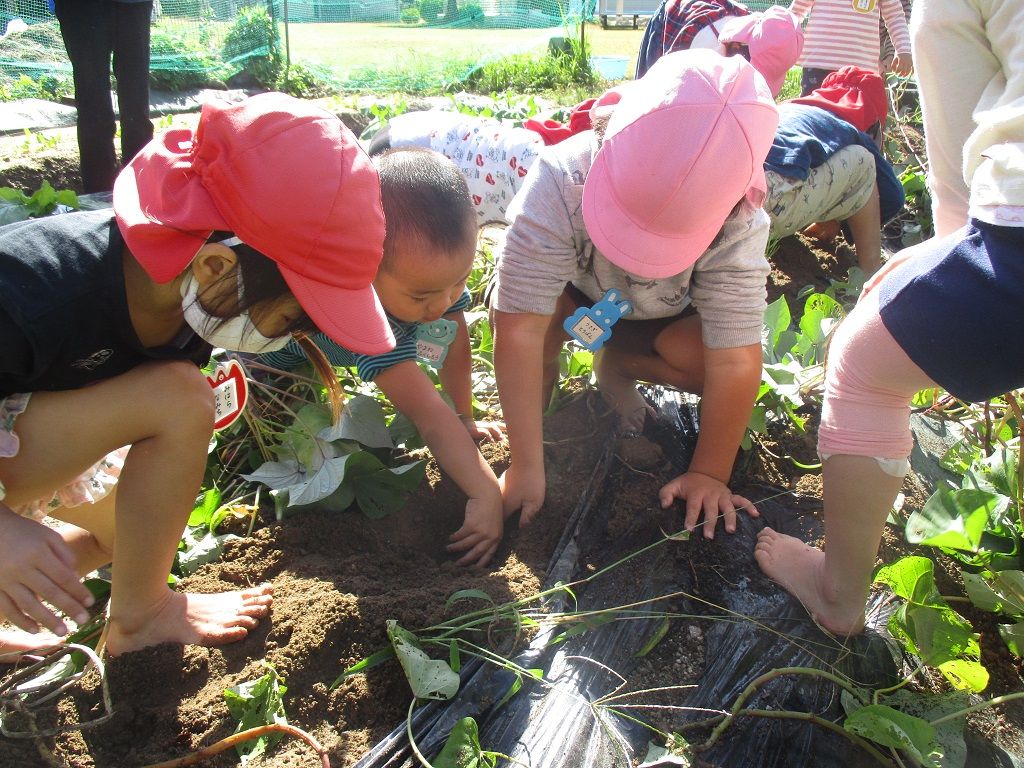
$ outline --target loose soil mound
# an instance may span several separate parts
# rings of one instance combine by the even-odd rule
[[[243,642],[219,648],[160,646],[112,660],[107,669],[116,716],[98,728],[59,737],[52,747],[59,764],[76,768],[139,766],[189,753],[230,734],[235,726],[223,698],[223,689],[263,675],[262,659],[272,663],[287,684],[286,706],[290,722],[313,734],[330,752],[333,766],[350,765],[403,718],[412,694],[396,662],[350,678],[331,691],[329,685],[345,668],[386,645],[385,620],[394,619],[410,630],[443,622],[445,601],[454,591],[472,588],[486,591],[499,603],[538,592],[551,555],[613,425],[606,408],[594,393],[584,393],[546,420],[548,487],[544,515],[520,529],[514,517],[494,564],[484,571],[457,567],[445,551],[448,536],[461,525],[465,498],[452,482],[433,475],[399,512],[382,520],[369,520],[356,511],[333,514],[308,514],[267,524],[248,538],[229,547],[222,560],[183,582],[183,588],[206,593],[269,581],[275,586],[274,614]],[[57,722],[82,722],[94,717],[101,701],[95,677],[61,700]],[[0,741],[0,766],[46,766],[31,742]],[[298,742],[282,744],[265,764],[277,766],[308,765],[312,750]],[[507,466],[506,444],[484,444],[485,455],[498,473]],[[236,765],[233,750],[207,763],[214,766]],[[53,718],[42,716],[36,726],[46,729]]]
[[[32,742],[0,739],[0,767],[64,765],[74,768],[128,768],[182,756],[229,735],[235,727],[223,699],[224,688],[263,675],[262,659],[272,663],[288,685],[286,705],[290,722],[313,734],[329,751],[334,767],[350,766],[403,719],[411,695],[397,663],[391,662],[328,689],[342,670],[386,644],[385,621],[392,618],[411,630],[443,621],[446,598],[459,589],[483,589],[500,602],[535,593],[544,581],[552,552],[612,432],[611,420],[599,397],[586,392],[545,420],[548,497],[542,517],[523,529],[513,520],[493,566],[480,572],[456,567],[443,549],[447,538],[461,523],[465,497],[433,468],[430,478],[397,515],[373,522],[357,512],[308,514],[278,522],[269,517],[252,536],[230,546],[221,562],[205,567],[182,586],[198,591],[213,591],[272,581],[276,596],[273,614],[244,642],[216,649],[162,646],[113,660],[107,670],[116,715],[109,723],[35,746]],[[615,512],[603,534],[609,542],[633,542],[639,529],[673,529],[679,510],[656,511],[656,493],[669,468],[657,445],[641,439],[619,444],[616,460],[629,471],[619,473]],[[641,663],[630,683],[635,688],[696,682],[705,668],[704,641],[711,622],[696,620],[684,627],[674,624],[666,639]],[[840,270],[852,262],[846,249],[837,257],[792,237],[784,241],[776,255],[770,297],[786,294],[796,311],[795,294],[806,285],[827,286],[824,265]],[[755,460],[741,462],[740,488],[767,482],[794,491],[813,514],[819,511],[820,477],[761,450]],[[1021,689],[1023,681],[1020,661],[1010,658],[996,633],[993,618],[964,611],[982,632],[983,659],[993,674],[992,696]],[[40,716],[37,728],[92,719],[101,712],[98,682],[94,674],[61,699],[56,712]],[[696,557],[674,567],[695,569],[697,581],[726,580],[735,584],[754,568],[751,560],[714,561],[717,542],[694,542]],[[1015,738],[1024,722],[1021,706],[1010,706],[997,717],[990,713],[973,722],[973,731],[987,738]],[[778,434],[766,446],[772,454],[814,461],[813,420],[809,435]],[[285,741],[261,765],[278,767],[315,765],[311,749],[297,741]],[[498,473],[508,465],[506,445],[484,445],[485,455]],[[896,536],[889,535],[881,556],[890,561],[911,549]],[[213,767],[237,764],[232,751],[204,763]],[[919,506],[927,491],[908,487],[908,507]],[[678,723],[669,714],[657,722],[669,730]],[[946,572],[948,591],[953,591],[951,570]]]

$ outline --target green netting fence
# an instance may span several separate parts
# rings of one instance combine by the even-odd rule
[[[517,53],[545,53],[551,37],[577,38],[580,20],[652,15],[658,7],[658,0],[155,0],[153,10],[151,50],[151,85],[155,91],[178,91],[197,87],[254,86],[279,87],[284,77],[323,83],[338,90],[407,91],[451,87],[486,62]],[[0,0],[0,100],[34,96],[57,99],[71,93],[71,72],[56,19],[45,0]],[[772,4],[770,0],[756,0],[748,5],[755,10]]]

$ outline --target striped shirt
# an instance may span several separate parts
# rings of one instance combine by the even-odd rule
[[[363,381],[371,382],[383,371],[405,360],[417,360],[415,333],[421,324],[416,322],[400,322],[389,316],[389,321],[396,340],[396,346],[392,351],[378,355],[366,355],[353,352],[341,346],[322,333],[316,333],[311,338],[323,352],[334,367],[346,367],[355,366],[357,374]],[[295,341],[290,341],[283,349],[260,356],[260,360],[270,366],[284,370],[291,370],[308,361],[305,354]],[[466,310],[472,302],[468,290],[464,290],[458,301],[447,310],[445,315]]]
[[[800,19],[811,13],[806,27],[803,51],[798,63],[802,67],[834,70],[847,65],[854,65],[881,74],[880,59],[880,37],[879,16],[883,18],[896,50],[902,56],[909,56],[911,48],[906,19],[900,0],[795,0],[789,9]]]

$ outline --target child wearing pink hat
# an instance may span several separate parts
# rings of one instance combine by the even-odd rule
[[[780,93],[788,70],[795,65],[803,46],[803,33],[798,19],[782,7],[773,6],[762,12],[751,13],[743,4],[729,0],[665,0],[647,27],[641,44],[635,77],[641,78],[656,60],[669,52],[692,49],[710,49],[727,56],[739,55],[748,60],[767,81],[774,97]]]
[[[557,351],[567,338],[562,321],[597,302],[590,315],[603,321],[605,307],[630,314],[616,323],[594,361],[600,385],[628,430],[642,427],[647,408],[634,383],[643,380],[702,394],[702,430],[690,469],[660,489],[661,503],[666,507],[678,498],[686,501],[685,525],[692,530],[703,514],[705,536],[712,537],[718,517],[724,515],[726,531],[735,530],[737,507],[752,508],[747,500],[732,494],[727,485],[761,378],[761,332],[769,267],[764,255],[770,222],[760,206],[764,193],[763,163],[777,125],[777,111],[764,79],[741,57],[723,57],[708,50],[674,52],[659,59],[643,78],[621,87],[603,102],[611,109],[595,128],[544,150],[509,209],[509,229],[498,259],[498,273],[493,297],[496,374],[511,447],[511,465],[501,480],[506,514],[521,509],[523,522],[535,517],[544,502],[545,480],[541,427],[542,409],[557,377]]]
[[[381,258],[384,229],[377,172],[348,129],[332,114],[282,94],[262,94],[235,105],[206,104],[196,131],[173,130],[151,141],[117,177],[112,211],[79,212],[0,228],[0,338],[5,351],[0,376],[0,614],[26,633],[0,633],[0,651],[17,651],[51,644],[69,631],[61,615],[81,623],[93,601],[79,576],[107,563],[114,564],[106,647],[114,655],[165,642],[212,645],[240,640],[267,614],[272,599],[269,585],[220,594],[185,594],[168,589],[167,575],[204,471],[214,419],[212,388],[198,368],[209,360],[212,346],[256,352],[282,347],[293,331],[317,328],[350,347],[375,354],[395,343],[371,283]],[[68,524],[56,530],[38,521],[47,514]]]

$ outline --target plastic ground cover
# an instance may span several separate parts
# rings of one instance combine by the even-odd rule
[[[684,704],[696,710],[687,719],[698,722],[729,708],[749,684],[761,675],[783,667],[810,667],[844,674],[868,688],[896,684],[899,652],[883,628],[887,617],[876,603],[869,611],[867,632],[842,644],[820,632],[794,599],[759,573],[752,554],[757,531],[765,524],[812,542],[820,535],[819,523],[804,511],[795,495],[767,486],[743,492],[757,501],[764,522],[748,521],[733,536],[719,535],[711,543],[694,539],[684,544],[703,547],[725,577],[699,579],[694,569],[679,566],[679,552],[663,545],[643,554],[628,571],[616,569],[576,591],[578,602],[572,607],[563,596],[549,604],[551,610],[595,611],[678,592],[692,596],[674,607],[681,612],[720,617],[705,634],[704,673]],[[482,748],[504,754],[532,768],[608,768],[640,764],[648,752],[651,731],[598,704],[619,682],[609,670],[627,677],[637,663],[636,655],[662,623],[655,618],[611,622],[552,646],[552,630],[540,633],[513,661],[522,667],[543,670],[548,686],[526,683],[518,694],[496,708],[515,679],[513,673],[475,660],[463,667],[461,691],[451,701],[426,703],[413,714],[409,726],[419,750],[429,758],[439,752],[456,722],[469,715],[478,722]],[[804,721],[758,717],[737,718],[712,747],[701,753],[694,765],[728,768],[778,768],[796,766],[873,766],[879,763],[845,738]],[[599,460],[552,558],[547,586],[572,580],[611,563],[653,541],[615,541],[604,535],[611,504],[606,494],[622,464],[614,461],[615,440]],[[780,675],[761,687],[745,704],[752,709],[805,711],[839,723],[844,716],[837,687],[825,680],[799,675]],[[697,433],[696,409],[676,395],[654,387],[645,393],[659,410],[653,436],[679,472],[689,463]],[[406,722],[401,723],[358,762],[354,768],[413,768],[420,765],[409,747]],[[1019,766],[1020,762],[979,738],[967,738],[966,766]],[[670,757],[648,766],[681,765]],[[705,729],[690,742],[701,743],[709,730]]]

